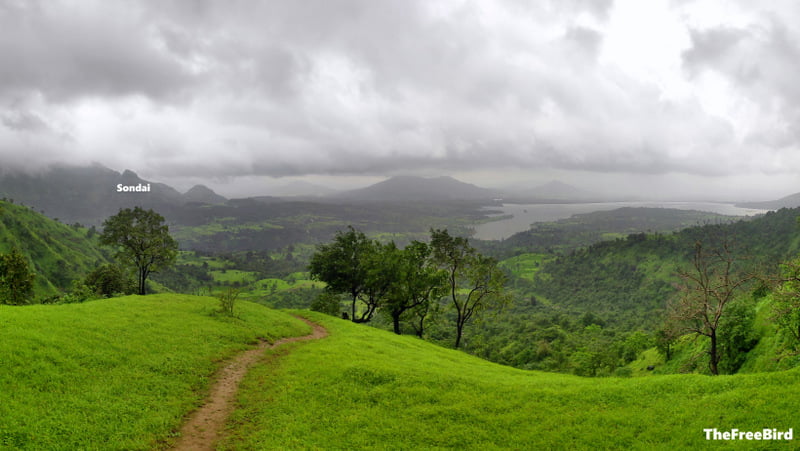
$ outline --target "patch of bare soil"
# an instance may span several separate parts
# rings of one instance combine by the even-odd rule
[[[214,450],[214,446],[221,436],[222,431],[229,415],[233,409],[235,395],[239,385],[250,367],[259,360],[265,350],[291,342],[319,339],[329,335],[323,327],[304,318],[297,317],[313,327],[312,334],[300,337],[281,338],[271,345],[263,340],[258,347],[244,352],[233,359],[220,371],[204,405],[190,415],[189,419],[180,430],[180,437],[172,449],[189,451]]]

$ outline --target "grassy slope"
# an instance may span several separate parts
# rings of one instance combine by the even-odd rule
[[[408,448],[615,449],[635,448],[696,449],[727,445],[720,442],[705,442],[703,428],[758,430],[769,428],[800,430],[795,410],[800,401],[800,370],[762,374],[712,377],[696,375],[678,375],[623,379],[612,378],[590,379],[566,375],[523,371],[494,364],[454,351],[440,348],[411,337],[393,334],[317,314],[307,314],[327,327],[332,335],[318,342],[295,345],[293,351],[280,359],[272,359],[252,371],[244,382],[230,436],[224,445],[229,449],[334,448],[338,449],[377,448],[400,449]],[[751,449],[760,443],[745,441],[726,444],[739,449]],[[775,442],[761,446],[794,448],[797,443]],[[286,349],[272,352],[288,354]]]
[[[260,336],[272,340],[279,337],[308,334],[311,328],[289,315],[246,302],[237,303],[237,319],[214,314],[218,306],[216,299],[177,295],[152,295],[144,297],[134,296],[70,305],[0,306],[0,419],[0,448],[28,449],[148,449],[168,439],[172,431],[178,429],[184,415],[199,403],[209,385],[209,377],[225,358],[248,347]]]
[[[26,207],[0,201],[0,252],[8,252],[15,246],[33,261],[33,270],[37,274],[35,290],[37,297],[55,293],[60,289],[68,288],[71,280],[83,277],[98,265],[107,261],[100,251],[96,240],[87,239],[85,229],[77,229],[50,219]]]

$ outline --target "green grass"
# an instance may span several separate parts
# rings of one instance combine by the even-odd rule
[[[226,317],[216,313],[219,307],[217,299],[178,295],[152,295],[144,297],[134,296],[67,305],[0,306],[0,449],[148,449],[165,444],[179,427],[184,416],[204,399],[212,375],[226,358],[253,345],[260,336],[271,341],[279,337],[308,334],[310,327],[288,315],[247,302],[236,303],[236,317]]]
[[[735,449],[772,448],[795,449],[796,442],[706,442],[703,429],[708,428],[760,431],[765,428],[800,431],[796,411],[800,401],[800,370],[732,376],[672,375],[635,378],[590,378],[519,370],[494,364],[459,352],[437,347],[409,336],[401,336],[313,313],[304,313],[325,325],[332,335],[317,342],[299,344],[273,351],[273,357],[251,371],[243,384],[229,436],[223,444],[224,449],[446,449]]]

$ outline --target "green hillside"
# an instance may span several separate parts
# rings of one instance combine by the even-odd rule
[[[800,400],[800,370],[733,376],[668,375],[643,378],[588,378],[508,368],[407,336],[401,336],[311,312],[301,312],[327,327],[331,336],[315,342],[289,344],[267,352],[266,358],[249,372],[238,394],[238,408],[230,418],[222,449],[436,449],[579,449],[662,448],[691,449],[727,446],[736,450],[763,447],[793,449],[793,442],[706,442],[703,429],[761,431],[766,428],[784,431],[797,426],[795,410]],[[199,404],[221,360],[248,347],[259,337],[274,338],[308,333],[308,327],[288,315],[252,303],[240,302],[236,319],[216,315],[217,302],[211,298],[175,295],[150,295],[54,306],[0,307],[0,446],[11,449],[160,449],[172,441],[186,413]]]
[[[204,399],[212,375],[224,359],[251,346],[259,337],[273,341],[278,337],[304,335],[311,331],[307,325],[288,315],[247,302],[237,303],[235,319],[215,314],[219,304],[214,298],[174,295],[151,295],[146,297],[134,296],[63,305],[0,306],[0,449],[72,450],[79,449],[150,449],[169,440],[181,424],[184,416]]]
[[[455,351],[437,347],[413,337],[401,336],[313,313],[313,319],[323,324],[332,334],[323,340],[273,352],[273,357],[250,373],[239,396],[241,408],[234,416],[225,449],[450,449],[711,449],[796,448],[795,442],[706,442],[703,429],[758,431],[767,428],[798,431],[796,407],[800,401],[800,370],[762,374],[711,377],[696,375],[655,376],[647,378],[589,378],[515,369],[498,365]]]
[[[723,237],[728,238],[741,262],[761,274],[768,275],[775,272],[778,265],[800,252],[800,228],[797,221],[800,214],[800,209],[784,209],[755,219],[728,224],[691,227],[671,234],[632,234],[623,239],[601,242],[546,261],[536,273],[530,292],[565,311],[590,311],[612,324],[623,325],[630,329],[658,324],[666,300],[675,293],[676,270],[689,264],[695,242],[700,241],[712,246]]]
[[[18,205],[5,201],[0,201],[0,253],[6,253],[15,247],[28,257],[36,274],[35,291],[37,297],[45,296],[69,288],[71,281],[81,278],[101,264],[108,261],[95,239],[89,237],[86,229],[79,227],[69,226],[46,217],[27,207]]]

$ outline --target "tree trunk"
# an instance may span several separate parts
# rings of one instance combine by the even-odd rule
[[[145,283],[146,277],[145,270],[140,268],[139,273],[139,278],[138,283],[139,287],[139,295],[145,295]]]
[[[464,324],[460,318],[457,321],[457,334],[454,349],[458,349],[460,345]]]
[[[393,323],[394,333],[398,335],[401,335],[400,322],[400,317],[402,313],[403,312],[392,312],[392,317]]]
[[[712,330],[710,334],[711,343],[710,350],[710,360],[709,365],[712,375],[718,375],[718,363],[719,359],[718,356],[717,341],[716,330]]]

